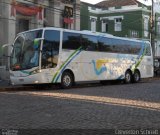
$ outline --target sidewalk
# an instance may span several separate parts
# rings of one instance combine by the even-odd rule
[[[2,92],[6,91],[11,90],[13,86],[11,85],[9,80],[0,80],[0,92]]]
[[[11,86],[9,80],[0,80],[0,88],[7,87]]]
[[[20,91],[27,90],[31,90],[35,87],[30,86],[16,85],[14,86],[10,84],[10,80],[0,80],[0,92],[4,92],[15,91]]]

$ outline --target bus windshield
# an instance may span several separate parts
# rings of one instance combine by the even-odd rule
[[[15,41],[13,48],[11,59],[11,70],[17,71],[18,70],[25,70],[40,66],[39,65],[39,50],[41,42],[42,41],[37,39],[40,38],[42,38],[42,30],[34,30],[36,31],[31,31],[24,33],[20,34],[16,40]]]

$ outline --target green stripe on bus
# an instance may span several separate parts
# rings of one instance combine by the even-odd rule
[[[75,55],[82,47],[79,48],[72,53],[67,59],[60,67],[56,73],[55,74],[52,80],[52,82],[55,82],[55,79],[60,72],[61,70],[64,66],[69,60],[69,59]]]
[[[135,71],[142,61],[146,53],[146,48],[147,50],[146,45],[144,49],[144,50],[141,56],[138,61],[135,65],[136,66],[132,67],[134,69],[130,69],[134,72]]]

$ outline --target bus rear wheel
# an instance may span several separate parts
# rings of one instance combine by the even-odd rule
[[[65,72],[62,74],[61,83],[62,88],[66,89],[72,87],[72,86],[74,82],[73,75],[69,72]]]
[[[140,80],[141,79],[140,74],[138,70],[137,69],[134,73],[133,77],[133,81],[134,83],[138,83]]]
[[[127,84],[131,83],[132,79],[132,75],[130,71],[126,71],[125,76],[124,82]]]

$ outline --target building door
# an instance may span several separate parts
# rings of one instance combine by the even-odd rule
[[[16,34],[20,32],[26,31],[29,30],[29,20],[21,19],[17,19],[16,24]]]

